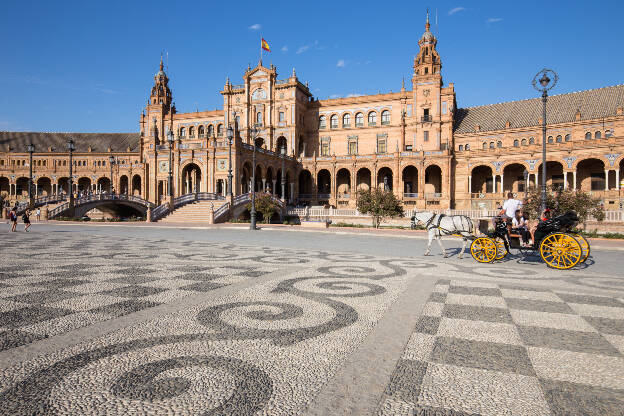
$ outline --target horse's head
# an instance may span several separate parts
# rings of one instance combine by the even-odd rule
[[[420,223],[425,224],[436,214],[434,214],[430,212],[422,211],[420,212],[414,212],[412,219],[415,223]]]

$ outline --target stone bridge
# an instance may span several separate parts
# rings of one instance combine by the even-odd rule
[[[77,198],[74,201],[74,211],[72,216],[69,201],[55,208],[48,213],[48,218],[53,219],[57,217],[64,216],[82,217],[89,211],[96,208],[115,206],[123,206],[132,208],[144,215],[146,215],[148,208],[153,208],[155,204],[136,196],[121,194],[95,194]]]

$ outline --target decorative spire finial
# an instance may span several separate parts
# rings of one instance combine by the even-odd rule
[[[161,51],[160,65],[159,67],[160,71],[163,71],[164,70],[163,61],[163,55]]]
[[[429,18],[429,14],[428,9],[427,7],[426,20],[426,26],[425,24],[426,31],[429,31],[430,27]]]
[[[292,75],[293,78],[297,76],[296,75],[295,69],[293,66]]]
[[[405,77],[403,77],[402,80],[402,84],[401,91],[404,92],[405,90]]]

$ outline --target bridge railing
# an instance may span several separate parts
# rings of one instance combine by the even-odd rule
[[[69,207],[69,202],[67,202],[65,203],[60,205],[48,212],[48,218],[52,219],[53,218],[59,215],[60,215],[60,213],[68,209]]]
[[[157,221],[162,218],[168,213],[169,213],[169,204],[170,203],[166,202],[153,209],[151,212],[151,221]]]
[[[215,222],[223,216],[227,214],[229,211],[230,205],[229,207],[229,202],[224,204],[216,210],[214,212],[214,220]]]

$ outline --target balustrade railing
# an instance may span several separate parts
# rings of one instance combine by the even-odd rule
[[[214,212],[214,221],[215,221],[224,215],[229,212],[230,205],[228,201],[227,203],[225,203],[220,207],[216,210]]]
[[[163,203],[151,211],[151,221],[156,221],[162,218],[168,213],[169,213],[169,204],[167,203]]]

